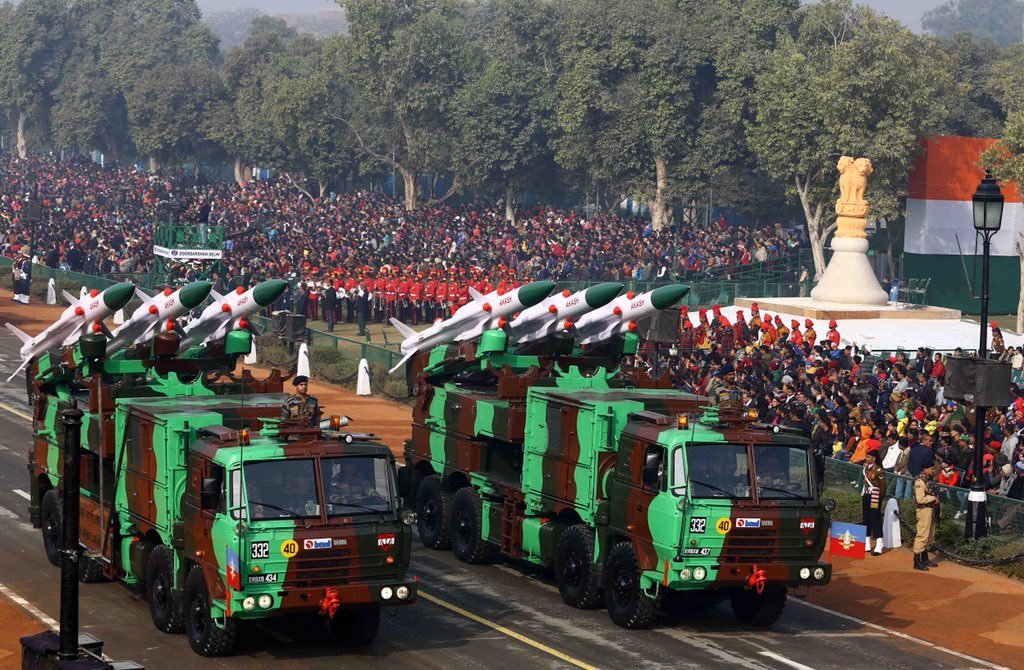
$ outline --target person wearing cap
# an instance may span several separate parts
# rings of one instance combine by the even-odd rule
[[[991,343],[993,352],[1000,356],[1004,353],[1006,349],[1004,341],[998,322],[992,321],[990,324],[992,339]]]
[[[775,322],[775,326],[777,334],[777,341],[784,343],[789,341],[790,329],[785,326],[780,315],[774,316]]]
[[[838,333],[837,326],[837,320],[833,319],[829,321],[829,329],[826,335],[826,339],[830,342],[834,343],[836,349],[840,343],[840,334]]]
[[[730,405],[739,400],[741,395],[735,381],[735,369],[733,363],[728,363],[719,369],[717,375],[708,382],[707,394],[711,399],[712,405]]]
[[[803,337],[808,346],[812,348],[814,347],[817,339],[817,334],[813,327],[814,325],[812,319],[805,319],[805,328]]]
[[[885,473],[880,462],[880,451],[876,448],[872,448],[865,455],[862,476],[862,523],[866,526],[868,538],[868,547],[871,547],[871,538],[874,538],[874,548],[871,553],[876,556],[882,554],[883,541],[882,518],[882,500],[886,487]]]
[[[281,420],[288,420],[304,418],[310,426],[318,425],[320,417],[320,410],[317,398],[308,394],[308,376],[299,375],[294,378],[292,383],[296,391],[287,397],[282,405],[281,412]]]
[[[938,567],[936,563],[931,562],[928,556],[928,549],[931,545],[934,538],[935,528],[939,512],[939,498],[935,493],[933,479],[935,472],[935,460],[928,460],[922,464],[921,470],[915,478],[914,487],[914,496],[917,513],[916,533],[913,548],[915,570],[928,571],[930,567]]]
[[[803,335],[799,329],[800,325],[798,320],[794,319],[791,322],[790,342],[795,346],[799,348],[803,348]]]

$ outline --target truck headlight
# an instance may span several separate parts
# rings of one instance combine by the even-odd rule
[[[384,586],[380,591],[380,595],[383,600],[387,600],[391,599],[394,594],[393,589],[390,587]]]
[[[823,504],[825,510],[830,513],[836,509],[837,502],[833,499],[826,499]]]
[[[244,598],[242,602],[242,606],[243,610],[248,611],[252,611],[256,606],[256,601],[254,597],[250,596]]]
[[[408,526],[411,526],[415,524],[417,520],[416,513],[411,510],[404,510],[401,514],[401,519],[404,524]]]
[[[263,594],[258,597],[257,602],[260,608],[265,610],[270,608],[273,603],[273,598],[268,594]]]
[[[696,581],[702,581],[706,578],[707,574],[706,568],[700,566],[693,569],[693,576]]]
[[[801,579],[806,580],[810,578],[811,572],[810,568],[805,567],[800,569],[799,574]]]
[[[688,581],[691,579],[692,573],[689,568],[685,568],[680,571],[679,576],[680,576],[680,580],[684,581]]]
[[[409,588],[403,585],[398,587],[395,591],[397,598],[402,600],[407,599],[409,595]]]
[[[825,569],[820,567],[815,568],[813,575],[815,580],[820,581],[824,579],[825,575]]]

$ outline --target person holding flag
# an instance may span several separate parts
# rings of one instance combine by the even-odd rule
[[[914,497],[917,509],[917,517],[916,532],[913,549],[915,570],[928,571],[930,567],[939,567],[928,558],[928,550],[933,540],[939,513],[939,499],[935,493],[933,479],[935,472],[935,465],[934,460],[928,460],[923,465],[914,482]]]

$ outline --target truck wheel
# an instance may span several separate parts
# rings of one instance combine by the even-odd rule
[[[592,567],[595,539],[593,530],[585,524],[576,524],[567,528],[562,534],[557,545],[554,563],[555,580],[563,601],[570,606],[581,609],[592,609],[600,604],[603,594],[601,589],[594,579]]]
[[[450,537],[455,556],[460,560],[469,564],[479,563],[486,559],[491,553],[491,545],[481,536],[482,524],[482,503],[478,492],[470,485],[457,491],[453,499],[452,504]]]
[[[201,568],[193,567],[187,577],[185,591],[185,628],[190,646],[198,654],[204,656],[223,656],[231,653],[234,647],[237,630],[237,621],[226,617],[224,627],[219,627],[211,616],[211,598]]]
[[[654,601],[643,592],[640,585],[640,569],[632,543],[623,540],[614,546],[609,557],[607,573],[606,606],[610,617],[615,624],[630,629],[640,629],[648,627],[653,620],[656,612]]]
[[[429,548],[440,550],[451,548],[449,521],[452,498],[450,494],[444,491],[440,477],[432,474],[421,481],[416,496],[417,527],[422,544]]]
[[[360,647],[370,645],[376,638],[379,630],[381,613],[380,607],[376,606],[348,609],[339,609],[333,618],[329,619],[329,626],[333,635],[341,646],[348,647]]]
[[[53,566],[60,567],[60,550],[62,538],[62,531],[63,523],[61,501],[56,489],[51,489],[44,494],[41,507],[41,528],[44,550],[48,560]]]
[[[172,550],[163,544],[153,549],[146,564],[145,589],[152,621],[157,630],[169,634],[184,632],[184,608],[181,598],[171,596],[174,583],[173,556]]]
[[[743,590],[733,593],[731,597],[732,608],[738,620],[745,624],[762,627],[770,626],[778,620],[784,609],[787,598],[787,587],[768,587],[760,595],[752,590]]]
[[[100,561],[82,554],[79,561],[79,581],[82,583],[99,583],[107,581],[103,573],[103,566]]]

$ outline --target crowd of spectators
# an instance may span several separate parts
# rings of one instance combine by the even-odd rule
[[[1012,403],[1008,407],[989,408],[985,422],[983,468],[976,473],[973,463],[975,418],[973,405],[945,398],[946,356],[921,348],[911,353],[900,351],[883,358],[855,345],[840,346],[839,324],[833,321],[826,338],[806,337],[813,332],[814,321],[792,321],[788,327],[766,314],[738,315],[732,321],[716,310],[710,321],[704,313],[695,325],[683,311],[683,345],[669,344],[642,348],[637,361],[655,375],[669,374],[676,388],[712,396],[716,401],[737,403],[749,410],[756,410],[760,421],[797,431],[810,439],[816,455],[862,464],[870,452],[877,449],[888,472],[907,476],[897,481],[896,498],[911,497],[911,479],[920,473],[922,464],[934,457],[938,483],[960,489],[953,499],[957,519],[967,513],[967,490],[978,480],[989,493],[1024,500],[1024,394],[1016,383],[1011,386]],[[1024,350],[1005,346],[996,323],[992,323],[993,356],[1010,363],[1019,372],[1024,364]],[[1007,527],[1014,519],[993,519],[993,529],[997,532]],[[951,355],[964,355],[959,348]]]
[[[581,215],[574,211],[537,207],[519,211],[517,221],[506,221],[504,206],[428,204],[410,212],[399,201],[382,194],[363,191],[314,199],[297,189],[287,177],[239,185],[233,182],[208,182],[187,174],[150,174],[131,167],[102,167],[88,160],[59,161],[51,157],[16,158],[6,155],[0,158],[0,254],[11,255],[34,238],[34,254],[46,265],[88,273],[145,271],[152,261],[153,222],[170,218],[165,204],[173,200],[190,204],[181,220],[224,227],[224,275],[254,278],[296,276],[319,283],[346,275],[377,276],[384,270],[411,275],[456,271],[461,278],[475,269],[496,283],[499,275],[514,274],[518,279],[601,280],[644,280],[725,276],[753,263],[788,258],[803,244],[802,236],[776,225],[755,229],[730,225],[723,219],[699,229],[681,223],[655,231],[647,219],[613,214]],[[33,226],[24,216],[25,199],[35,196],[43,206],[41,220]],[[185,264],[179,269],[183,277],[191,269]]]

